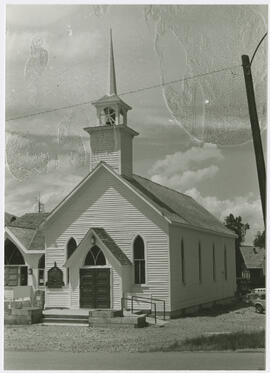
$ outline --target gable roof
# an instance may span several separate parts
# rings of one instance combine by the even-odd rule
[[[153,208],[170,223],[178,223],[195,229],[206,230],[214,233],[232,237],[233,238],[237,236],[234,233],[228,229],[215,217],[190,197],[186,195],[151,181],[138,175],[134,175],[131,177],[122,176],[116,173],[110,166],[103,162],[101,162],[59,203],[51,212],[42,223],[41,227],[47,224],[47,223],[56,212],[63,207],[70,198],[77,193],[82,186],[93,177],[97,170],[103,167],[145,201],[149,205]]]
[[[87,232],[76,249],[73,253],[67,260],[64,265],[65,267],[69,267],[71,262],[73,262],[80,254],[80,249],[84,244],[84,242],[88,240],[89,235],[93,234],[96,238],[100,240],[104,246],[108,249],[113,256],[122,265],[131,265],[130,261],[126,255],[105,230],[104,228],[96,227],[91,227]]]
[[[24,228],[36,229],[41,223],[49,214],[50,213],[26,213],[20,217],[16,217],[16,219],[8,224],[8,226]]]
[[[191,197],[151,181],[143,177],[134,174],[132,178],[126,178],[132,185],[160,207],[167,217],[174,222],[177,222],[191,226],[208,230],[223,234],[234,236],[234,234],[223,225],[218,219],[199,204]]]
[[[117,260],[123,265],[131,265],[130,261],[126,255],[115,242],[111,237],[105,230],[104,228],[95,227],[91,229],[96,235],[104,244],[110,251]]]
[[[27,213],[6,225],[9,230],[25,248],[30,251],[33,250],[45,250],[45,239],[44,235],[38,228],[41,223],[49,214],[47,213]]]
[[[244,245],[240,247],[240,249],[245,265],[248,269],[260,269],[264,267],[265,257],[265,249],[263,248],[256,247],[254,246]]]

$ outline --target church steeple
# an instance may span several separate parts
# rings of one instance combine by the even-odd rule
[[[113,48],[112,33],[112,29],[110,29],[109,51],[109,80],[108,95],[112,96],[113,95],[117,95],[116,77],[115,73],[114,56]]]
[[[110,29],[109,46],[109,61],[108,92],[106,95],[92,103],[96,107],[97,113],[97,126],[85,128],[85,131],[89,133],[90,137],[90,170],[93,170],[97,165],[101,161],[105,162],[113,168],[119,174],[127,176],[132,176],[133,168],[133,137],[139,134],[127,126],[127,112],[132,108],[123,101],[117,94],[116,78],[113,49],[112,34]]]
[[[117,94],[117,90],[115,68],[113,47],[112,36],[112,30],[110,30],[109,43],[109,49],[108,84],[108,93],[104,96],[98,100],[91,103],[97,108],[97,113],[98,125],[102,126],[105,125],[127,125],[127,111],[133,109],[123,101]]]

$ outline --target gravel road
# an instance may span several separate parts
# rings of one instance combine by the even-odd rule
[[[169,346],[175,342],[180,342],[187,338],[194,337],[209,333],[222,332],[265,330],[265,315],[255,313],[254,307],[247,307],[222,313],[204,316],[197,316],[181,318],[175,320],[171,320],[163,327],[159,327],[151,326],[143,329],[117,328],[108,329],[102,328],[91,328],[83,326],[44,326],[40,324],[25,326],[6,326],[4,339],[5,343],[5,350],[10,351],[37,351],[92,352],[98,351],[111,352],[115,351],[136,352],[146,352],[157,348]]]

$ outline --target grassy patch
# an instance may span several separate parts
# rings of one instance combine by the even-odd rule
[[[254,348],[265,348],[265,332],[261,331],[249,332],[240,331],[235,333],[225,334],[218,334],[203,336],[187,339],[185,341],[181,342],[176,341],[168,346],[162,346],[160,349],[156,348],[155,351],[182,351],[187,350],[191,351],[228,350],[232,350]]]

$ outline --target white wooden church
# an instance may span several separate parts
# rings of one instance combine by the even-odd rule
[[[133,139],[139,134],[128,126],[128,112],[131,108],[117,94],[112,40],[110,37],[109,68],[109,88],[107,94],[93,103],[97,113],[97,122],[93,126],[85,128],[90,137],[90,172],[62,201],[50,214],[46,215],[38,230],[43,232],[45,247],[39,250],[32,250],[37,259],[33,262],[38,267],[38,259],[45,253],[45,261],[44,278],[41,285],[36,288],[45,288],[45,308],[66,308],[70,309],[91,308],[121,309],[121,299],[134,295],[164,300],[167,314],[174,316],[180,314],[183,309],[232,297],[236,289],[235,260],[235,236],[218,220],[189,196],[160,185],[140,176],[133,174]],[[25,254],[19,249],[23,256],[31,257],[31,249]],[[31,276],[37,273],[34,267]],[[38,284],[37,280],[30,283]]]

